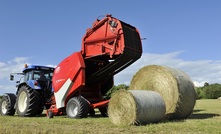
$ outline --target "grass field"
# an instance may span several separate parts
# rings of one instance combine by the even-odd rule
[[[189,118],[185,120],[170,121],[166,121],[156,124],[150,124],[143,126],[118,126],[114,125],[110,122],[108,118],[100,117],[99,113],[97,113],[96,117],[91,117],[83,119],[71,119],[64,116],[56,116],[51,119],[46,118],[45,115],[38,117],[24,118],[15,116],[11,117],[7,116],[0,116],[0,134],[9,134],[11,133],[16,134],[21,133],[19,134],[24,134],[28,133],[33,134],[42,134],[40,133],[47,134],[55,133],[62,134],[67,134],[74,133],[72,134],[85,133],[103,134],[105,133],[114,134],[123,133],[127,134],[148,133],[171,134],[181,133],[208,134],[212,133],[217,134],[221,134],[221,100],[197,100],[194,110],[193,114]]]

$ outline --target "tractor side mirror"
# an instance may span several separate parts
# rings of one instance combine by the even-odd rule
[[[14,79],[14,75],[11,74],[10,76],[10,80],[13,81]]]

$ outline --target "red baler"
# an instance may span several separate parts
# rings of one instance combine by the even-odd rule
[[[76,52],[72,54],[68,57],[63,60],[56,68],[53,75],[52,81],[52,85],[54,90],[54,94],[51,99],[52,100],[52,104],[47,113],[50,118],[53,115],[57,115],[65,113],[71,118],[80,118],[88,116],[88,112],[93,112],[94,108],[98,108],[102,114],[102,115],[106,115],[106,111],[109,100],[103,97],[112,87],[114,83],[113,76],[130,65],[134,62],[141,57],[142,51],[141,39],[138,30],[134,27],[113,17],[110,15],[106,15],[106,17],[101,20],[97,20],[93,23],[92,28],[87,29],[86,33],[82,40],[82,48],[80,52]]]

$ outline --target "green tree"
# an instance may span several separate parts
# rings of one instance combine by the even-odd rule
[[[214,84],[210,84],[206,82],[203,87],[196,87],[196,92],[198,96],[197,98],[200,99],[216,99],[221,96],[221,84],[216,83]]]
[[[210,83],[206,82],[204,83],[204,87],[209,86],[209,84]]]
[[[204,89],[204,97],[208,99],[216,99],[221,96],[221,84],[215,83],[216,84],[212,84],[208,86],[204,87],[203,91]]]
[[[112,94],[118,90],[123,89],[127,89],[125,90],[129,89],[129,86],[124,84],[121,84],[117,86],[114,85],[106,94],[107,97],[111,97],[111,93]]]
[[[197,95],[197,99],[202,99],[203,97],[203,93],[204,95],[203,91],[203,87],[197,87],[195,88]]]

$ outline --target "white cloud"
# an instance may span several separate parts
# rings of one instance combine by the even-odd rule
[[[24,66],[24,64],[28,63],[29,58],[25,57],[15,57],[15,58],[9,61],[5,62],[0,62],[0,80],[3,79],[4,79],[7,77],[7,79],[10,73],[14,73],[21,72]]]
[[[154,64],[157,65],[169,66],[170,67],[179,69],[183,71],[190,76],[196,87],[197,86],[203,86],[205,82],[212,83],[220,83],[221,81],[221,61],[206,60],[194,61],[186,61],[178,58],[178,55],[182,53],[182,51],[177,51],[179,52],[175,52],[164,54],[156,54],[144,53],[140,59],[130,66],[115,76],[115,83],[116,85],[121,84],[125,84],[129,85],[132,78],[135,73],[141,68],[145,66]]]
[[[17,64],[21,64],[22,62],[22,64],[28,60],[30,58],[26,57],[15,57],[12,61],[16,62]]]
[[[25,57],[15,57],[15,58],[9,61],[5,62],[0,62],[0,93],[2,94],[7,92],[8,93],[14,93],[15,91],[15,82],[11,82],[9,79],[9,75],[12,73],[17,73],[21,72],[24,66],[24,64],[28,63],[29,58]]]

